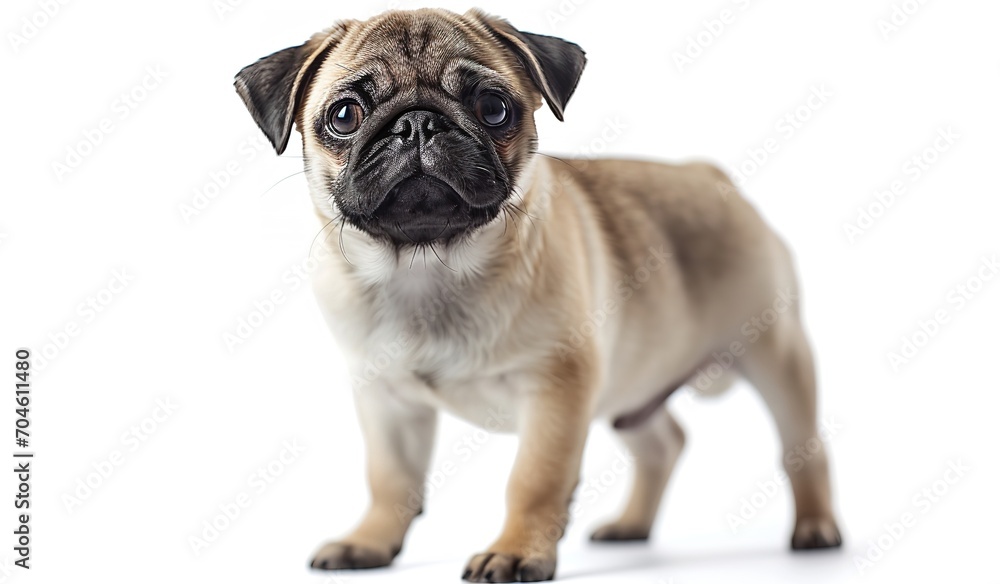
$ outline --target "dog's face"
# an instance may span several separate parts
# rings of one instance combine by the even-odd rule
[[[545,99],[559,120],[585,65],[584,52],[576,45],[559,39],[520,32],[506,22],[475,10],[461,16],[443,10],[393,11],[364,22],[341,22],[299,46],[277,52],[243,69],[236,77],[237,90],[279,154],[285,149],[294,119],[302,135],[306,170],[318,210],[331,220],[341,218],[373,237],[396,246],[454,241],[495,219],[510,196],[535,152],[537,138],[533,115]]]

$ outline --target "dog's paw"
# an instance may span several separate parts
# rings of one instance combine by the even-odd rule
[[[804,518],[797,521],[791,541],[792,550],[806,550],[841,547],[842,541],[841,535],[834,519],[830,517],[823,517],[819,518]]]
[[[471,582],[535,582],[553,580],[555,572],[556,564],[555,558],[541,557],[520,557],[507,554],[487,552],[476,555],[469,561],[461,579]]]
[[[617,522],[611,522],[595,530],[590,537],[591,541],[598,542],[629,542],[644,541],[648,540],[650,531],[647,526],[633,525]]]
[[[328,570],[362,569],[382,567],[389,565],[400,550],[371,545],[348,542],[331,542],[324,545],[315,555],[310,565],[313,569]]]

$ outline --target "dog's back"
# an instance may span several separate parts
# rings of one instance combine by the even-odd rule
[[[660,279],[681,279],[683,298],[663,298],[664,289],[653,286],[638,290],[639,296],[652,302],[679,302],[706,327],[727,329],[764,308],[780,289],[796,287],[789,254],[780,240],[724,173],[714,166],[703,163],[671,164],[634,160],[604,159],[589,160],[567,159],[564,164],[552,163],[556,171],[566,173],[586,195],[604,225],[605,240],[620,269],[627,274],[640,265],[650,246],[665,246],[672,258],[669,269],[658,275]]]

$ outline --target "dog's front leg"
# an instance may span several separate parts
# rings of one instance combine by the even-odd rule
[[[361,522],[351,534],[340,540],[328,542],[316,554],[311,567],[328,570],[368,568],[388,565],[399,552],[412,519],[421,513],[425,476],[431,455],[436,424],[436,411],[426,405],[404,402],[386,387],[374,384],[355,391],[355,399],[367,451],[367,475],[372,501]]]
[[[525,393],[519,406],[519,448],[507,489],[507,516],[501,535],[486,552],[474,556],[467,565],[462,579],[474,582],[505,582],[550,580],[554,577],[557,556],[556,548],[569,520],[569,504],[572,493],[578,481],[581,459],[591,414],[590,403],[592,377],[581,362],[563,363],[545,378],[538,390]]]

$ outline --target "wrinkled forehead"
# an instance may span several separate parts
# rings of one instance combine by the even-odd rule
[[[513,54],[482,25],[459,15],[418,11],[411,13],[394,13],[362,23],[354,27],[326,58],[313,83],[313,91],[319,102],[327,102],[340,92],[349,90],[362,92],[375,103],[383,103],[403,93],[423,90],[438,90],[457,98],[471,85],[487,85],[495,89],[503,89],[516,96],[528,99],[530,82]]]

